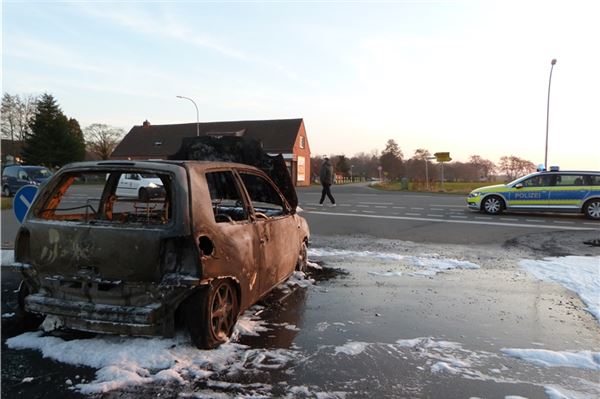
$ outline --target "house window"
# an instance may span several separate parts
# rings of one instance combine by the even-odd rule
[[[299,145],[300,149],[304,149],[305,147],[305,138],[304,136],[300,136],[300,140]]]

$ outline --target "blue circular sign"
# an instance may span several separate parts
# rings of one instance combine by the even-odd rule
[[[18,221],[22,223],[24,219],[27,212],[31,206],[36,195],[38,190],[38,186],[27,185],[22,187],[16,192],[13,203],[13,207],[14,213]]]

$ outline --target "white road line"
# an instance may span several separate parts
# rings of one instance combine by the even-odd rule
[[[383,209],[387,209],[389,207],[387,206],[375,206],[375,208]]]
[[[442,205],[436,204],[433,206],[440,207],[457,208],[467,208],[467,206],[465,205]]]
[[[466,219],[469,217],[465,216],[455,215],[450,215],[451,218],[459,218]]]
[[[498,219],[508,221],[519,221],[519,219],[517,218],[509,218],[501,217]]]
[[[428,214],[425,216],[432,217],[440,217],[440,218],[444,216],[442,215],[432,214]]]
[[[444,211],[444,209],[430,208],[431,211]]]
[[[424,208],[418,207],[412,207],[409,209],[414,210],[424,210]]]
[[[339,204],[338,206],[345,207],[349,207],[353,205],[349,204]]]
[[[554,223],[563,224],[574,224],[574,222],[566,221],[554,221]],[[586,224],[585,222],[584,224]]]
[[[393,209],[404,209],[407,207],[401,206],[393,206]]]
[[[489,217],[475,216],[475,219],[487,220],[491,220],[490,219]]]
[[[405,215],[414,216],[421,216],[421,214],[419,213],[407,213],[409,212],[405,213]]]
[[[350,194],[353,196],[377,196],[380,194]]]
[[[598,230],[595,228],[568,226],[559,226],[532,224],[509,223],[495,222],[488,222],[469,220],[436,219],[432,218],[395,216],[383,215],[366,215],[342,213],[332,213],[315,211],[310,213],[331,216],[341,216],[362,217],[380,219],[403,220],[426,221],[446,223],[471,224],[480,225],[502,226],[509,227],[516,227],[561,230],[582,230],[589,231]],[[590,225],[594,223],[586,223]]]
[[[375,202],[358,202],[359,204],[372,205],[393,205],[393,203],[389,203]]]
[[[530,219],[525,219],[526,222],[531,222],[542,223],[546,222],[546,220]]]
[[[593,225],[597,227],[598,228],[600,228],[600,224],[599,223],[587,222],[583,222],[583,224],[589,225]]]
[[[362,210],[361,212],[366,213],[375,213],[375,211]]]
[[[369,207],[371,206],[367,205],[356,205],[356,207],[370,208]]]

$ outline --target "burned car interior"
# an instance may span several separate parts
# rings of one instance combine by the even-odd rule
[[[143,226],[150,225],[167,225],[171,218],[171,177],[166,174],[153,174],[162,181],[164,189],[161,196],[142,199],[116,195],[116,188],[121,175],[132,172],[127,170],[111,171],[103,171],[77,172],[67,174],[58,181],[50,196],[44,199],[43,205],[36,210],[36,217],[43,219],[70,222],[97,223],[116,225],[122,224]]]

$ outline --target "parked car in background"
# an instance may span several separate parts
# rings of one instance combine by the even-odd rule
[[[195,345],[201,348],[213,348],[228,340],[239,315],[297,270],[306,269],[309,230],[306,220],[296,213],[297,201],[295,194],[286,196],[266,173],[255,167],[237,163],[198,161],[100,161],[66,165],[41,188],[17,234],[15,245],[15,260],[22,263],[24,279],[19,290],[21,315],[35,321],[37,315],[42,315],[67,328],[95,332],[148,336],[156,335],[173,336],[177,321],[186,326]],[[163,189],[159,195],[143,198],[120,195],[119,186],[123,176],[152,176]],[[72,184],[81,180],[100,184]]]
[[[154,174],[142,173],[127,173],[121,175],[117,186],[116,195],[121,196],[136,197],[142,200],[164,196],[164,189],[163,184],[160,178]]]
[[[482,211],[489,214],[498,214],[504,211],[534,211],[565,212],[584,213],[589,219],[600,220],[600,172],[594,171],[565,171],[554,170],[534,173],[517,179],[507,184],[482,187],[472,191],[468,196],[467,203],[469,208]]]
[[[44,182],[52,176],[52,172],[47,168],[43,166],[17,165],[7,165],[2,172],[2,194],[5,198],[13,195],[22,187],[26,185],[33,185],[38,186]]]

